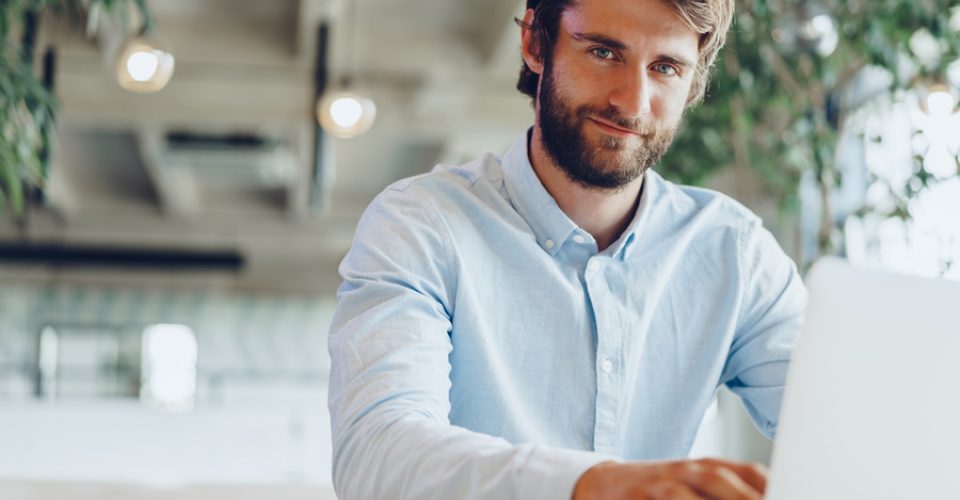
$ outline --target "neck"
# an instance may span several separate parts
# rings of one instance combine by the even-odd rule
[[[643,175],[618,189],[604,189],[585,186],[570,179],[545,151],[540,133],[540,128],[535,126],[530,141],[529,158],[535,172],[546,189],[555,200],[562,211],[581,228],[590,233],[596,241],[600,251],[604,250],[619,238],[626,229],[635,213],[643,180]]]

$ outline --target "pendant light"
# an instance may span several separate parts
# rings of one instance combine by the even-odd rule
[[[337,137],[347,139],[361,135],[369,131],[375,121],[376,113],[376,106],[373,100],[353,90],[352,79],[349,75],[342,78],[339,87],[327,91],[319,98],[316,107],[316,117],[324,130]],[[349,26],[350,31],[348,39],[351,44],[349,64],[353,67],[353,74],[357,74],[357,19],[355,3],[358,0],[348,0],[348,15],[344,23]]]
[[[348,86],[341,90],[328,92],[318,101],[317,114],[321,125],[326,131],[339,138],[352,138],[367,132],[373,125],[376,114],[376,105],[371,99],[357,93],[347,90]]]
[[[117,81],[121,87],[128,91],[142,93],[150,93],[162,90],[169,83],[174,71],[174,58],[170,44],[157,34],[154,21],[145,4],[145,0],[136,0],[142,19],[142,28],[136,33],[127,38],[121,46],[116,58],[114,67]]]

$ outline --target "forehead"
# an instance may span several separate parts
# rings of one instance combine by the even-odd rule
[[[631,49],[669,50],[673,52],[681,51],[688,57],[695,59],[698,52],[700,35],[682,20],[675,7],[664,0],[575,0],[564,10],[561,20],[562,29],[570,33],[598,33],[616,39]]]

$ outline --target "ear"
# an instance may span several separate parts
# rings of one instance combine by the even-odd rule
[[[522,29],[521,51],[524,62],[531,71],[542,76],[543,66],[543,62],[540,56],[539,50],[540,46],[536,35],[533,30],[529,28],[534,21],[534,9],[527,9],[524,16]]]

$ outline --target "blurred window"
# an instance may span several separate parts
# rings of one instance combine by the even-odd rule
[[[107,326],[73,326],[49,325],[41,329],[37,361],[38,373],[36,394],[44,399],[138,398],[140,391],[140,339],[135,335],[130,335],[127,329]]]
[[[120,399],[138,399],[147,406],[168,411],[186,411],[193,408],[197,383],[197,341],[193,330],[186,325],[172,324],[155,324],[145,328],[48,325],[41,330],[37,360],[38,372],[36,392],[40,398],[50,400],[93,399],[115,398]]]
[[[197,342],[193,330],[187,326],[175,324],[158,324],[146,328],[143,333],[143,385],[140,394],[141,400],[148,405],[171,411],[186,411],[193,407],[196,392],[197,364]]]

